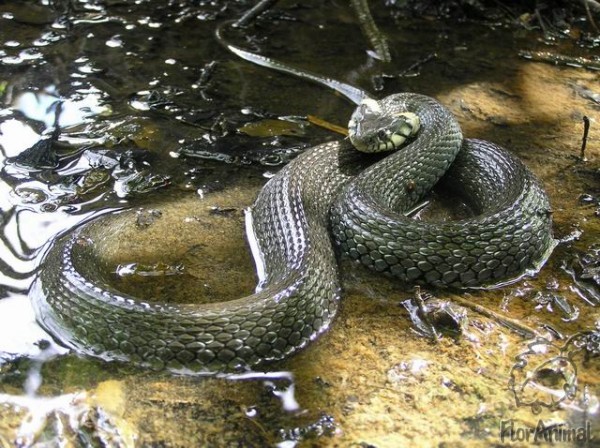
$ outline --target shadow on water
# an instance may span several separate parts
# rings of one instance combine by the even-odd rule
[[[559,31],[560,8],[551,22],[542,10],[507,18],[454,16],[439,19],[405,5],[418,2],[372,2],[373,15],[390,44],[392,63],[375,60],[352,11],[347,5],[281,2],[247,28],[231,31],[231,38],[243,47],[358,86],[382,96],[396,91],[413,91],[437,97],[457,115],[466,135],[491,140],[511,148],[539,176],[552,202],[556,236],[564,240],[540,274],[495,291],[434,292],[438,300],[419,303],[412,290],[341,259],[344,304],[330,331],[301,353],[262,372],[212,378],[167,374],[79,356],[54,341],[37,323],[26,293],[49,242],[93,216],[125,208],[138,208],[142,222],[152,230],[144,241],[120,241],[124,250],[110,260],[106,275],[124,291],[175,301],[210,301],[241,297],[252,290],[256,278],[243,235],[243,212],[269,177],[300,152],[313,145],[339,137],[308,122],[307,114],[344,126],[353,107],[332,91],[246,63],[225,51],[213,37],[218,23],[241,16],[251,2],[79,2],[0,4],[0,356],[0,447],[9,446],[306,446],[386,446],[525,442],[525,433],[542,438],[560,426],[581,435],[580,443],[599,438],[600,348],[600,167],[599,162],[600,85],[596,71],[524,60],[519,51],[548,52],[597,61],[598,42],[585,32],[584,18]],[[591,121],[586,163],[578,159],[584,115]]]

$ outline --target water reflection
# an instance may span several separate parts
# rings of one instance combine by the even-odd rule
[[[3,159],[14,157],[31,147],[40,140],[41,136],[33,130],[31,126],[16,119],[9,119],[0,123],[0,145],[2,148],[2,153]]]
[[[43,361],[53,356],[67,353],[68,349],[57,345],[49,335],[37,324],[34,311],[29,300],[25,294],[8,293],[6,297],[0,301],[0,363],[20,357],[26,356],[35,360]],[[26,387],[26,395],[32,395],[37,388]]]
[[[34,120],[39,121],[45,124],[46,128],[51,128],[57,125],[62,128],[65,128],[78,125],[85,123],[87,119],[99,115],[108,115],[111,109],[106,105],[102,104],[102,93],[94,88],[76,91],[76,95],[81,97],[81,99],[61,99],[54,85],[45,88],[40,92],[25,92],[18,95],[15,100],[12,106],[13,110],[21,112],[25,117]],[[57,106],[61,104],[61,109],[57,120]]]

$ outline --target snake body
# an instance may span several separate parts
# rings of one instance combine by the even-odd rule
[[[355,145],[372,146],[374,140],[389,137],[389,132],[367,122],[372,114],[382,117],[385,123],[409,113],[418,117],[421,129],[397,151],[360,171],[358,167],[371,164],[373,156],[362,155],[347,141],[327,143],[309,149],[287,165],[263,187],[251,209],[249,227],[265,274],[254,295],[226,302],[205,305],[153,303],[117,292],[103,276],[102,261],[97,255],[96,246],[116,237],[108,216],[95,219],[54,241],[31,291],[39,322],[61,341],[85,353],[110,359],[124,359],[158,369],[165,368],[178,371],[225,371],[284,358],[310,342],[329,327],[338,307],[340,291],[333,240],[345,253],[377,271],[386,272],[405,281],[437,286],[475,287],[517,277],[544,264],[553,247],[549,201],[534,175],[508,151],[485,141],[463,140],[459,124],[446,108],[430,97],[402,92],[376,102],[362,94],[350,126]],[[417,204],[440,179],[459,192],[478,213],[475,217],[453,222],[424,222],[405,217],[406,212]]]

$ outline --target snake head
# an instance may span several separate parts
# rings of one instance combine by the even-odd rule
[[[373,99],[364,99],[351,116],[348,126],[350,140],[357,150],[364,152],[372,152],[390,151],[401,147],[407,139],[416,135],[420,127],[420,119],[416,114],[409,112],[402,112],[394,113],[382,108],[379,102]]]

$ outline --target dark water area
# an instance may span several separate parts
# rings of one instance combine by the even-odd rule
[[[490,140],[510,148],[540,178],[552,203],[555,235],[561,242],[542,271],[501,289],[463,292],[431,291],[435,331],[420,320],[414,289],[340,259],[343,306],[328,332],[297,355],[259,371],[214,377],[177,375],[84,356],[65,347],[38,325],[27,293],[50,242],[93,217],[123,209],[139,209],[138,222],[149,230],[138,238],[124,233],[108,258],[106,275],[121,291],[161,301],[206,303],[242,297],[254,291],[256,276],[244,232],[244,212],[270,177],[298,154],[316,144],[343,138],[307,116],[345,127],[354,106],[338,94],[317,85],[242,61],[214,38],[217,27],[247,11],[253,2],[113,1],[3,2],[0,10],[0,446],[363,446],[472,446],[531,442],[539,426],[573,429],[572,445],[593,446],[600,438],[600,122],[600,40],[585,15],[567,20],[543,10],[500,15],[456,14],[449,10],[441,17],[405,5],[418,2],[370,2],[374,19],[389,43],[391,62],[377,60],[351,6],[334,2],[279,3],[244,28],[226,29],[227,39],[243,48],[352,84],[379,96],[407,90],[436,97],[458,117],[465,135]],[[444,195],[437,192],[430,213],[438,217],[460,213],[460,205],[449,209]],[[580,156],[585,119],[590,124],[584,162]]]

